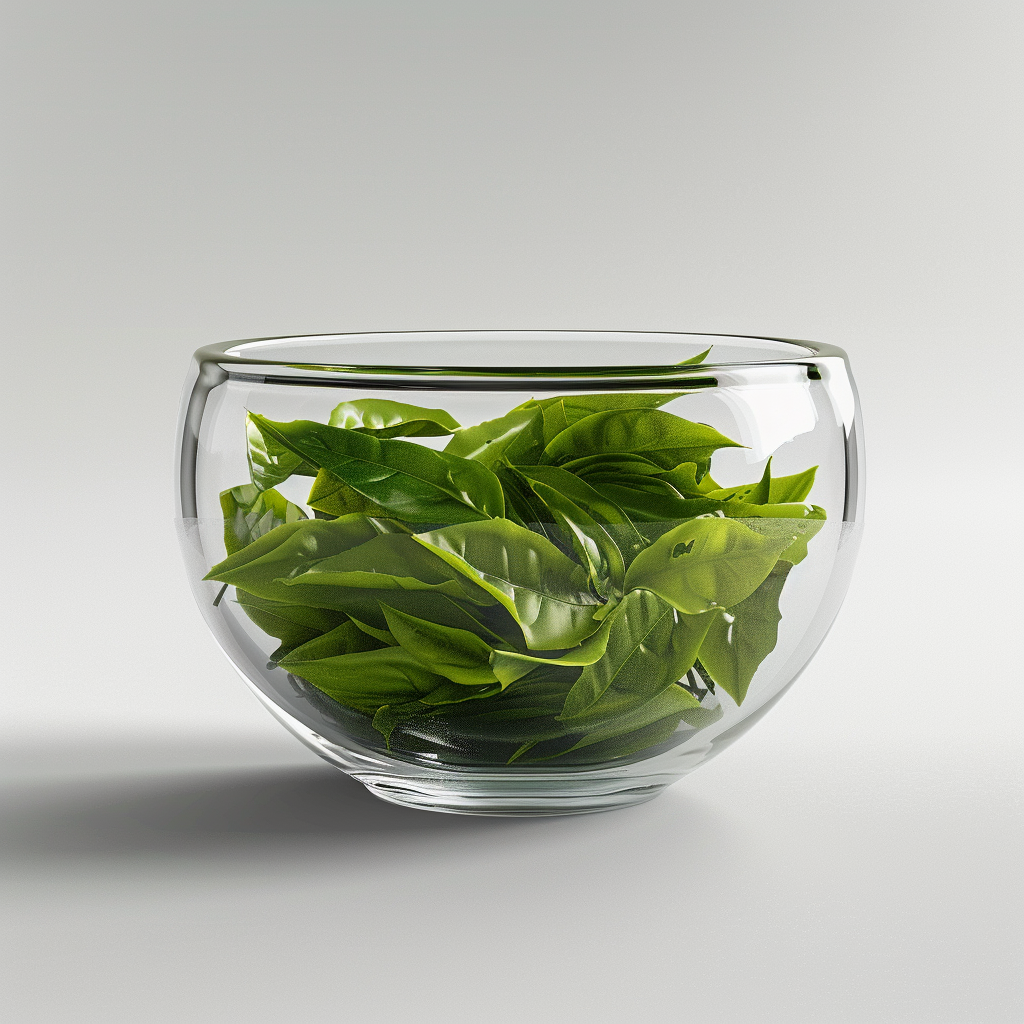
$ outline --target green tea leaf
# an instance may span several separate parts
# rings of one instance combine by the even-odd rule
[[[398,437],[442,436],[452,434],[461,429],[458,423],[446,410],[432,409],[381,399],[359,399],[339,404],[330,414],[329,425],[372,434],[379,439]]]
[[[387,517],[389,510],[372,501],[326,470],[320,468],[308,497],[308,504],[318,511],[335,516],[357,513],[375,517]]]
[[[561,528],[556,523],[556,517],[534,491],[526,478],[522,476],[518,468],[503,460],[493,468],[505,493],[506,507],[506,517],[518,525],[524,526],[544,537],[566,554],[571,550],[571,545]]]
[[[315,476],[318,468],[308,463],[299,455],[281,443],[273,436],[264,433],[259,423],[251,414],[247,414],[245,423],[248,446],[247,456],[252,484],[261,490],[273,488],[293,475]]]
[[[669,531],[636,558],[627,573],[625,583],[626,591],[641,588],[652,591],[684,613],[697,614],[716,608],[730,608],[752,594],[768,575],[784,549],[792,543],[792,537],[763,536],[736,520],[720,518],[700,518]]]
[[[489,522],[467,523],[415,536],[415,541],[440,556],[459,572],[489,593],[506,608],[520,626],[529,648],[543,650],[565,649],[576,646],[598,629],[599,624],[592,616],[602,601],[589,591],[587,572],[544,538],[507,520],[497,519]]]
[[[280,647],[269,657],[272,662],[278,661],[288,652],[333,629],[345,620],[344,614],[333,611],[283,603],[256,597],[241,590],[237,590],[237,601],[250,619],[264,632],[280,641]]]
[[[484,605],[494,604],[495,600],[485,589],[476,586],[461,573],[452,568],[445,559],[431,552],[418,542],[418,537],[399,534],[388,534],[378,536],[305,567],[282,582],[304,599],[306,594],[317,594],[316,600],[325,602],[333,599],[322,592],[335,591],[339,604],[322,604],[323,607],[339,607],[347,611],[345,595],[341,592],[349,589],[386,591],[407,590],[423,590]]]
[[[755,517],[739,516],[734,518],[744,518],[747,526],[755,532],[768,537],[784,539],[788,538],[791,542],[778,557],[795,565],[806,557],[808,543],[821,529],[826,519],[825,510],[817,506],[808,507],[802,504],[778,504],[758,507],[760,514]]]
[[[392,634],[385,628],[377,628],[370,624],[349,616],[349,621],[353,622],[355,626],[372,637],[376,639],[386,646],[398,646],[398,642]]]
[[[557,466],[522,467],[518,471],[538,497],[572,538],[573,545],[583,564],[587,566],[596,591],[605,598],[621,590],[626,568],[632,559],[645,546],[645,542],[625,513],[586,482]]]
[[[490,655],[490,665],[495,677],[505,686],[520,680],[541,666],[555,666],[578,667],[592,665],[604,656],[608,642],[610,623],[606,620],[600,624],[600,628],[580,645],[564,652],[551,652],[551,656],[533,655],[494,649]]]
[[[390,631],[404,649],[432,670],[461,685],[486,685],[496,683],[496,676],[490,666],[492,648],[472,632],[445,626],[411,615],[382,603],[381,608],[387,620]]]
[[[530,401],[519,408],[535,408],[541,410],[543,417],[543,445],[547,445],[560,433],[578,421],[599,412],[651,409],[656,409],[686,394],[686,392],[660,393],[630,393],[623,392],[607,394],[574,394]],[[540,461],[532,458],[531,462]]]
[[[252,414],[263,433],[273,437],[312,464],[328,471],[397,518],[410,522],[430,523],[447,522],[456,523],[480,520],[503,515],[504,499],[500,484],[492,472],[480,463],[435,451],[414,443],[395,439],[381,440],[360,432],[301,420],[288,423],[276,423]]]
[[[760,586],[748,597],[720,616],[716,616],[701,645],[699,655],[702,666],[717,685],[727,692],[738,705],[742,703],[756,670],[777,645],[779,624],[781,617],[779,606],[780,594],[793,564],[780,560]]]
[[[775,478],[771,482],[769,500],[772,504],[803,502],[807,497],[814,483],[817,467],[815,466],[803,472],[787,476]]]
[[[303,510],[287,500],[274,489],[261,490],[253,483],[232,488],[221,493],[220,502],[224,517],[224,537],[227,554],[231,556],[280,525],[299,522],[308,518]]]
[[[379,529],[372,520],[360,515],[353,515],[334,520],[309,520],[281,525],[213,567],[204,578],[231,584],[256,596],[285,603],[323,607],[292,591],[280,581],[293,573],[301,572],[311,564],[379,536]]]
[[[535,461],[543,450],[542,417],[540,410],[534,407],[520,407],[499,418],[461,429],[452,437],[445,449],[447,454],[477,461],[493,469],[503,458],[514,463],[520,461]]]
[[[717,484],[711,479],[709,473],[699,477],[699,468],[696,463],[686,462],[660,474],[660,478],[669,484],[678,492],[685,497],[699,497],[717,488]]]
[[[681,366],[701,364],[711,351],[711,346],[697,355],[681,361],[675,365]]]
[[[664,469],[671,469],[686,461],[702,466],[707,465],[714,451],[724,447],[742,447],[708,425],[692,422],[656,409],[641,409],[596,413],[579,420],[557,435],[545,448],[543,462],[557,464],[566,463],[586,455],[604,452],[641,454]]]
[[[585,668],[567,696],[561,720],[578,719],[586,713],[591,721],[630,712],[679,680],[694,664],[698,651],[714,615],[682,615],[670,604],[647,590],[634,590],[627,594],[606,619],[610,629],[605,656]],[[691,707],[699,702],[691,697]]]
[[[724,501],[740,501],[750,504],[763,505],[769,502],[771,483],[771,458],[769,458],[760,480],[754,483],[728,488],[720,488],[704,492],[707,498],[716,499]]]
[[[298,663],[321,660],[351,654],[380,649],[384,646],[380,641],[370,636],[351,621],[345,621],[331,630],[290,651],[284,658],[279,659],[279,663],[287,662],[286,667]]]
[[[348,707],[371,713],[386,704],[398,704],[419,699],[449,681],[442,676],[431,672],[402,647],[385,647],[379,649],[322,658],[304,659],[300,655],[301,651],[294,652],[281,660],[279,665]]]
[[[648,729],[657,723],[663,723],[663,728],[657,731],[658,738],[653,742],[664,742],[678,726],[684,716],[700,711],[699,702],[686,690],[675,683],[671,683],[645,701],[631,700],[629,708],[614,717],[602,713],[600,721],[586,723],[583,715],[566,723],[578,727],[577,731],[585,730],[582,738],[555,756],[562,756],[581,749],[610,740],[629,736]],[[629,743],[615,755],[622,756],[643,748]],[[593,707],[590,713],[600,713],[599,703]]]

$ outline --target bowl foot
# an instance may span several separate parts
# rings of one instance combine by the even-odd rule
[[[667,787],[664,781],[619,778],[614,780],[580,778],[542,779],[504,779],[467,777],[461,774],[441,779],[412,778],[398,775],[390,777],[375,773],[371,776],[355,775],[372,794],[387,802],[419,809],[447,813],[496,816],[541,816],[592,813],[626,807],[651,800]]]

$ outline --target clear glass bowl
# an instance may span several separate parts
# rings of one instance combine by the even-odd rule
[[[191,585],[207,622],[231,662],[266,707],[309,747],[388,801],[434,810],[491,814],[545,814],[601,810],[647,800],[732,742],[764,714],[796,678],[824,639],[847,589],[861,529],[862,487],[857,397],[844,352],[833,347],[774,339],[659,333],[518,331],[332,335],[230,342],[198,350],[184,393],[179,433],[179,532]]]

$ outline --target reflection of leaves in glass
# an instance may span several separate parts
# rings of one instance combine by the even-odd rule
[[[299,507],[288,501],[274,489],[261,490],[253,484],[236,486],[224,492],[219,496],[224,519],[224,532],[225,546],[228,554],[234,554],[277,527],[286,524],[298,522],[307,518],[306,513]]]
[[[815,469],[775,478],[770,458],[752,483],[722,487],[708,472],[715,451],[738,444],[715,429],[663,410],[686,392],[612,393],[535,398],[493,420],[461,427],[446,411],[380,399],[361,399],[337,405],[328,422],[274,422],[252,412],[246,419],[251,482],[222,494],[227,557],[207,575],[235,588],[238,604],[257,627],[280,642],[269,661],[367,721],[390,749],[465,764],[591,764],[639,755],[709,725],[723,715],[719,697],[741,703],[778,639],[781,594],[788,577],[825,519],[824,510],[803,504],[814,484]],[[315,520],[272,488],[292,475],[315,476],[308,501]],[[443,452],[399,439],[451,435]]]

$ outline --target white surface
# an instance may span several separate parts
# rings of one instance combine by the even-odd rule
[[[1019,47],[1024,11],[1017,3],[574,3],[13,3],[3,32],[8,173],[4,322],[3,761],[3,1019],[21,1022],[362,1020],[671,1020],[1005,1024],[1024,1019],[1021,864],[1019,627],[1021,156]],[[648,805],[615,814],[541,821],[467,820],[380,805],[284,735],[234,677],[193,608],[175,546],[169,481],[177,398],[191,349],[211,340],[310,331],[468,327],[691,329],[813,338],[848,347],[864,400],[869,462],[868,531],[851,595],[830,638],[792,693],[738,745]]]

